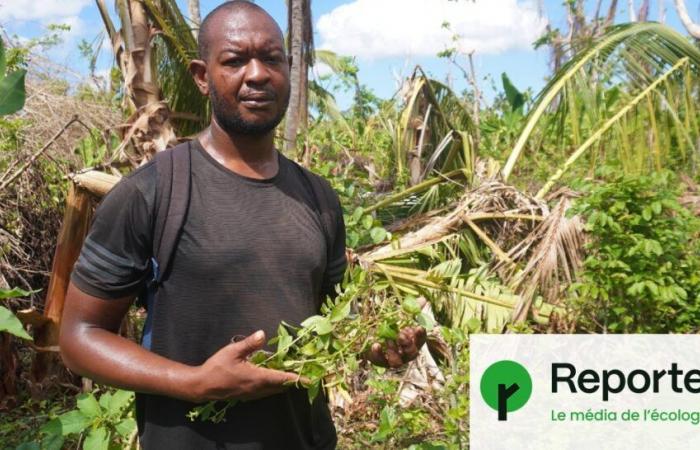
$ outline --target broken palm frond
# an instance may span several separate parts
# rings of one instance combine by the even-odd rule
[[[447,213],[427,219],[419,229],[405,233],[391,243],[361,253],[358,257],[360,265],[384,279],[383,283],[395,291],[415,296],[421,295],[431,300],[436,310],[452,326],[466,327],[469,320],[473,318],[484,322],[489,331],[500,331],[522,304],[538,318],[547,318],[552,306],[539,304],[532,309],[532,298],[526,299],[496,275],[504,264],[512,273],[520,270],[519,262],[510,250],[528,236],[533,236],[537,243],[548,236],[532,232],[552,220],[549,209],[544,202],[525,195],[512,187],[496,181],[485,181],[482,185],[464,194],[461,199],[449,207]]]
[[[601,142],[599,153],[606,148],[615,149],[617,158],[628,171],[655,167],[673,161],[674,155],[659,155],[655,142],[664,142],[669,138],[653,126],[637,129],[636,121],[611,121],[611,111],[630,110],[630,98],[634,106],[648,96],[654,101],[640,105],[635,111],[644,116],[655,115],[654,122],[665,122],[679,137],[678,150],[684,160],[694,154],[692,143],[698,138],[694,103],[686,101],[690,92],[697,88],[697,74],[700,69],[700,51],[683,36],[670,28],[657,23],[646,22],[615,26],[568,62],[541,91],[502,170],[503,179],[508,180],[528,143],[536,132],[555,132],[559,137],[559,147],[570,146],[586,149],[594,142]],[[600,131],[616,124],[616,132],[608,133],[602,141]],[[526,149],[530,152],[537,152],[543,144],[541,140]],[[686,74],[680,74],[680,61],[687,59]],[[650,95],[655,90],[666,94]],[[580,143],[590,135],[586,145]],[[695,123],[684,123],[686,117]],[[674,71],[679,71],[678,76],[670,76]],[[622,110],[615,107],[623,104]],[[657,83],[663,77],[663,84]]]
[[[457,169],[465,170],[467,183],[471,183],[475,156],[472,150],[472,135],[475,131],[473,120],[462,102],[449,87],[435,80],[428,78],[421,68],[417,67],[406,86],[403,110],[394,130],[394,156],[398,175],[402,174],[406,163],[410,170],[411,184],[418,184],[434,170],[444,173]]]
[[[390,195],[379,202],[365,209],[365,213],[369,213],[385,207],[418,193],[428,190],[431,187],[442,183],[453,182],[458,182],[455,180],[465,180],[469,179],[469,173],[464,169],[455,169],[455,170],[442,174],[438,174],[437,176],[406,189],[398,193]]]
[[[544,202],[534,200],[516,189],[496,181],[487,181],[476,188],[464,194],[460,200],[450,207],[451,213],[434,218],[418,230],[406,234],[396,241],[362,254],[362,259],[369,261],[378,261],[402,253],[410,252],[439,241],[463,228],[468,220],[480,220],[488,217],[510,219],[514,220],[492,220],[484,225],[486,233],[498,237],[494,241],[497,245],[509,248],[512,243],[517,241],[517,237],[525,234],[531,225],[524,224],[520,218],[540,218],[548,214],[548,208]]]
[[[574,282],[576,272],[582,267],[584,242],[583,225],[579,216],[565,217],[571,201],[564,196],[548,216],[527,236],[508,253],[511,258],[521,264],[516,268],[512,265],[499,264],[505,274],[504,281],[516,292],[520,294],[521,300],[515,309],[513,319],[516,323],[525,321],[533,298],[539,293],[547,303],[560,306],[564,287]]]
[[[146,105],[127,120],[128,128],[123,137],[122,142],[115,151],[112,160],[123,162],[129,161],[134,167],[142,164],[151,159],[155,153],[177,143],[177,139],[169,120],[170,110],[165,102],[154,102]]]
[[[595,143],[615,124],[635,107],[641,101],[651,95],[660,84],[668,80],[669,77],[674,74],[690,61],[688,57],[682,58],[667,71],[626,104],[619,110],[588,138],[581,146],[576,149],[566,161],[547,181],[537,194],[537,198],[542,198],[570,167]],[[691,150],[695,155],[695,150],[691,139]]]

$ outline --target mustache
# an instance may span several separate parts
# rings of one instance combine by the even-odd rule
[[[248,90],[241,92],[238,96],[238,100],[275,100],[277,99],[277,94],[274,90],[266,89],[258,89],[254,90]]]

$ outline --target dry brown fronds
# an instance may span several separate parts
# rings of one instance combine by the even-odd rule
[[[467,192],[453,205],[447,208],[450,213],[432,218],[425,223],[422,227],[399,238],[398,243],[388,244],[361,254],[361,260],[374,261],[409,252],[437,243],[453,234],[470,227],[469,222],[476,222],[493,243],[502,249],[507,249],[516,244],[534,228],[534,220],[522,220],[526,217],[539,218],[549,213],[546,203],[528,196],[515,188],[497,181],[492,180],[485,182],[476,188]]]
[[[522,299],[517,306],[513,317],[516,322],[525,320],[535,294],[539,292],[549,304],[559,304],[563,286],[571,284],[574,280],[575,274],[582,264],[584,243],[583,224],[577,215],[567,219],[566,213],[571,203],[570,198],[562,197],[549,215],[525,238],[508,253],[513,260],[526,264],[519,270],[506,270],[506,281]]]

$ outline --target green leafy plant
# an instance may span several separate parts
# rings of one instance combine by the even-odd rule
[[[0,306],[0,332],[7,332],[18,337],[29,340],[33,339],[27,332],[18,318],[7,308],[3,306]],[[25,297],[37,291],[25,291],[19,288],[15,288],[10,290],[4,289],[0,289],[0,299],[7,299]]]
[[[5,46],[0,38],[0,115],[8,115],[16,112],[23,108],[26,96],[25,83],[26,69],[17,69],[8,73],[7,68]]]
[[[592,241],[587,245],[588,254],[579,282],[571,286],[576,297],[574,303],[581,326],[592,331],[638,333],[693,332],[700,318],[700,249],[696,242],[700,225],[698,219],[678,203],[678,185],[669,171],[645,176],[623,175],[611,168],[605,171],[606,184],[586,184],[587,195],[574,208],[587,219],[586,227]]]
[[[80,436],[84,438],[82,449],[87,450],[108,450],[114,448],[129,448],[135,440],[136,424],[133,411],[134,393],[129,391],[118,390],[111,392],[103,392],[98,399],[93,393],[79,394],[77,401],[77,408],[60,415],[48,422],[41,430],[43,437],[41,444],[41,449],[62,449],[66,436]]]
[[[297,373],[308,393],[309,402],[313,401],[322,389],[333,387],[343,391],[346,387],[346,381],[359,367],[359,359],[375,341],[385,342],[397,339],[402,328],[420,323],[428,324],[429,320],[425,318],[416,299],[410,296],[398,297],[387,291],[386,286],[377,286],[366,279],[368,273],[357,268],[351,276],[352,282],[347,283],[343,292],[334,300],[328,299],[321,309],[321,314],[309,317],[298,327],[285,323],[280,324],[277,335],[268,342],[277,348],[274,353],[261,350],[251,356],[250,361],[258,366]],[[236,401],[230,401],[221,406],[214,401],[193,409],[189,416],[192,420],[197,419],[221,422],[224,418],[227,409],[235,405]],[[356,305],[355,300],[362,298],[362,305]],[[353,306],[359,306],[360,310],[353,312]]]

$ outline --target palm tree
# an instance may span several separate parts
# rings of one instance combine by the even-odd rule
[[[313,39],[311,9],[311,0],[288,0],[288,45],[292,61],[290,76],[291,87],[290,100],[286,116],[284,135],[285,144],[284,145],[285,151],[290,152],[295,148],[296,138],[299,131],[304,129],[306,125],[308,112],[308,98],[307,94],[308,80],[308,68],[313,65]]]
[[[200,4],[199,0],[188,0],[188,9],[190,17],[192,24],[192,31],[194,36],[196,37],[198,31],[201,23]]]
[[[104,0],[95,0],[116,54],[117,64],[122,74],[125,110],[131,114],[122,145],[118,149],[119,158],[137,164],[176,142],[176,136],[190,134],[199,130],[206,121],[209,113],[207,101],[198,92],[187,69],[190,60],[196,56],[197,44],[190,25],[181,12],[175,0],[117,0],[116,5],[121,25],[120,30],[115,27],[109,14]],[[190,7],[198,5],[196,1],[190,1]]]
[[[700,25],[694,23],[689,14],[685,4],[685,0],[675,0],[675,6],[682,23],[688,32],[696,39],[700,39]]]

